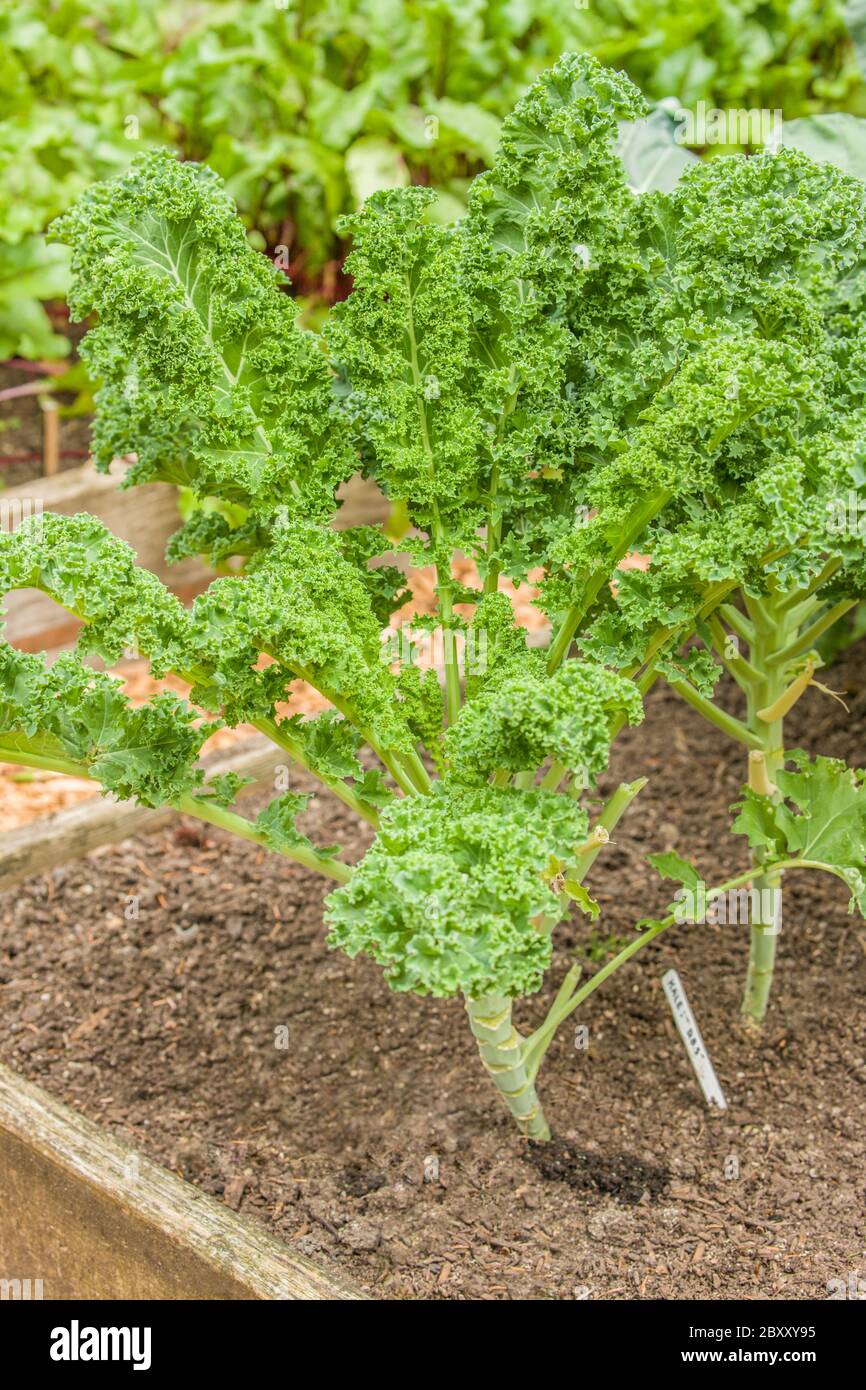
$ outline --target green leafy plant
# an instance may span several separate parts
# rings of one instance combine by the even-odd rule
[[[201,551],[232,568],[186,608],[92,517],[41,516],[0,539],[1,589],[38,587],[84,622],[77,652],[47,667],[41,658],[0,647],[0,758],[92,777],[118,795],[179,808],[317,870],[338,884],[327,902],[331,945],[378,961],[392,989],[463,998],[482,1061],[524,1135],[549,1137],[535,1078],[557,1029],[608,976],[678,919],[676,909],[653,921],[584,983],[575,963],[539,1026],[522,1035],[513,1023],[514,1002],[538,990],[552,958],[552,931],[573,908],[599,916],[586,881],[645,779],[598,794],[613,738],[642,719],[644,694],[661,674],[708,709],[715,666],[707,652],[681,648],[743,590],[750,604],[784,588],[801,620],[815,592],[859,581],[862,546],[826,552],[826,504],[849,471],[858,416],[852,377],[831,365],[856,359],[863,188],[793,151],[694,167],[671,195],[633,192],[616,149],[619,125],[645,109],[637,89],[589,58],[566,55],[507,117],[494,167],[473,182],[467,218],[447,228],[428,218],[435,195],[422,187],[377,192],[341,228],[352,240],[352,294],[333,311],[323,339],[299,328],[279,270],[251,248],[224,188],[212,171],[156,151],[141,157],[123,178],[92,188],[56,228],[72,249],[74,314],[99,317],[81,352],[102,381],[95,453],[105,469],[116,454],[137,454],[132,482],[181,481],[201,503],[171,544],[175,556]],[[862,906],[855,870],[862,834],[862,774],[802,759],[793,775],[774,762],[775,791],[753,786],[738,814],[764,876],[814,864],[843,877]],[[351,866],[334,846],[314,847],[297,823],[305,798],[285,791],[252,821],[236,811],[237,780],[205,781],[198,754],[212,723],[251,723],[376,830],[370,850]],[[358,470],[373,478],[412,525],[400,544],[377,528],[331,529],[337,486]],[[132,710],[112,678],[85,664],[94,655],[111,665],[130,646],[190,683],[189,702],[165,695]],[[406,593],[393,551],[436,571],[436,607],[396,644],[380,638]],[[548,650],[531,649],[514,616],[510,585],[544,570],[540,602],[555,630]],[[282,712],[290,683],[300,678],[323,693],[330,709],[313,720]],[[442,682],[416,658],[428,641],[441,649]],[[654,864],[665,876],[697,877],[685,862],[663,855]],[[474,558],[479,588],[456,581],[457,554]],[[635,545],[652,557],[647,572],[617,570]],[[784,648],[780,687],[802,655]],[[829,304],[833,342],[826,346],[820,310]],[[750,881],[752,866],[709,897]]]
[[[652,194],[643,202],[644,244],[636,253],[656,271],[634,282],[626,312],[593,356],[594,371],[604,384],[594,401],[603,469],[590,497],[600,514],[572,547],[576,563],[590,564],[597,543],[592,529],[608,534],[621,515],[627,528],[639,508],[656,512],[638,543],[650,566],[621,575],[616,596],[580,635],[581,650],[634,676],[644,688],[661,676],[696,709],[748,752],[752,793],[780,804],[785,761],[784,718],[795,702],[817,686],[821,643],[843,622],[864,590],[863,512],[865,417],[859,387],[862,346],[865,186],[827,163],[817,164],[784,147],[771,155],[716,161],[687,173],[672,194]],[[743,1010],[756,1023],[766,1011],[778,932],[772,919],[755,921]],[[630,449],[622,450],[622,425],[630,416],[650,431],[638,476]],[[712,695],[723,669],[743,694],[742,718]],[[763,867],[767,846],[752,838],[755,887],[773,891],[779,879]],[[639,346],[637,380],[621,346],[624,332]],[[574,632],[584,625],[586,605],[582,594],[572,609]],[[680,414],[688,433],[681,439],[672,427]],[[663,433],[652,432],[656,417],[665,421]]]
[[[51,220],[63,211],[94,181],[120,172],[144,143],[159,139],[160,119],[147,98],[145,78],[147,71],[158,71],[161,39],[157,21],[159,6],[116,0],[48,5],[38,0],[10,3],[0,2],[0,326],[0,356],[17,355],[36,359],[62,357],[70,351],[66,337],[53,331],[40,301],[64,299],[68,286],[68,258],[62,246],[46,246],[44,234]]]

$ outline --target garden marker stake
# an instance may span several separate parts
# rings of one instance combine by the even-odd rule
[[[866,363],[858,328],[864,192],[856,182],[792,152],[697,166],[671,195],[634,193],[617,148],[621,122],[640,118],[646,105],[632,83],[585,56],[565,55],[507,116],[493,167],[472,182],[465,219],[442,226],[430,188],[377,191],[339,227],[354,247],[344,269],[354,285],[319,337],[299,327],[283,273],[252,248],[223,183],[211,170],[160,151],[140,155],[120,178],[92,187],[56,225],[55,236],[71,248],[74,316],[96,318],[80,350],[100,388],[94,446],[98,467],[134,453],[129,484],[165,480],[187,488],[187,518],[169,546],[172,559],[204,554],[220,575],[187,608],[93,517],[48,515],[0,537],[0,590],[37,587],[83,622],[77,649],[53,662],[0,644],[0,760],[92,778],[114,796],[181,810],[329,877],[329,945],[378,962],[391,989],[462,1000],[482,1064],[521,1135],[544,1141],[551,1133],[535,1085],[558,1028],[606,979],[678,920],[675,911],[638,924],[638,934],[588,979],[572,964],[538,1026],[521,1033],[514,1016],[551,967],[554,930],[573,910],[600,915],[589,890],[646,779],[600,792],[614,738],[643,719],[643,697],[661,675],[762,761],[734,826],[751,841],[755,869],[706,891],[708,901],[757,873],[771,885],[787,869],[818,866],[840,876],[863,907],[864,778],[839,764],[782,755],[781,706],[813,663],[811,636],[863,586],[861,546],[830,546],[820,523],[829,495],[850,478],[864,423],[837,360]],[[284,790],[252,820],[236,811],[237,776],[205,777],[198,754],[212,729],[244,722],[271,740],[281,762],[302,768],[376,832],[360,862],[348,864],[336,845],[312,845],[299,821],[307,798]],[[724,617],[753,649],[724,658],[752,693],[746,721],[711,702],[717,662],[689,638],[712,644]],[[402,524],[334,530],[338,487],[359,471],[377,483]],[[116,679],[86,663],[95,656],[111,667],[129,647],[148,656],[154,676],[177,675],[190,689],[131,706]],[[436,575],[433,609],[414,620],[421,641],[382,642],[410,593],[395,558]],[[544,573],[537,605],[554,628],[549,652],[533,650],[514,617],[514,585]],[[768,973],[767,924],[756,922],[751,1011],[759,1011]],[[298,679],[319,691],[328,708],[313,719],[285,712]],[[651,858],[663,875],[691,883],[697,870],[670,853]],[[617,568],[635,546],[651,559],[647,572]],[[474,560],[478,587],[457,580],[457,556]],[[422,664],[429,641],[444,654],[441,673]]]
[[[662,977],[663,990],[671,1008],[675,1023],[706,1101],[722,1110],[728,1109],[726,1101],[677,970],[670,969]]]

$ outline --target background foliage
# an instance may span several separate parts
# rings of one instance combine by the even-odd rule
[[[283,266],[301,290],[339,298],[342,248],[335,221],[375,189],[413,183],[435,185],[440,192],[437,216],[447,221],[461,211],[470,176],[493,159],[501,118],[532,79],[564,51],[585,49],[630,75],[650,98],[782,109],[787,119],[828,109],[866,113],[866,94],[841,4],[831,1],[679,0],[660,6],[647,0],[594,0],[590,9],[568,0],[209,0],[200,4],[131,0],[1,0],[0,28],[0,355],[51,356],[65,352],[65,340],[53,332],[39,302],[63,293],[66,273],[63,248],[47,248],[41,234],[89,184],[117,172],[143,147],[162,142],[222,173],[259,248],[285,246]]]

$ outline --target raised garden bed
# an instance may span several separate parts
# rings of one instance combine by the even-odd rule
[[[317,1266],[101,1130],[7,1068],[0,1066],[0,1177],[4,1198],[0,1214],[0,1260],[11,1298],[62,1299],[236,1299],[329,1300],[357,1299],[363,1296],[347,1282],[324,1274]]]
[[[866,1033],[860,1007],[866,963],[866,933],[845,911],[845,889],[826,878],[790,877],[776,991],[762,1040],[755,1044],[734,1022],[746,949],[746,928],[680,928],[598,992],[580,1018],[590,1029],[588,1050],[575,1050],[569,1029],[557,1041],[543,1084],[548,1110],[564,1144],[543,1157],[518,1139],[476,1062],[461,1006],[390,994],[374,965],[327,952],[320,916],[324,884],[300,868],[183,821],[21,885],[2,899],[0,1057],[70,1105],[333,1272],[349,1275],[378,1298],[825,1299],[829,1283],[862,1265]],[[738,792],[739,773],[726,742],[666,691],[652,694],[637,767],[634,735],[618,744],[612,777],[650,773],[642,817],[624,827],[599,893],[609,930],[623,930],[648,908],[641,848],[689,841],[700,858],[738,868],[737,845],[725,837],[725,806]],[[791,715],[792,742],[861,761],[866,727],[866,654],[855,648],[830,682],[848,693],[849,721],[815,691]],[[730,1106],[725,1115],[705,1109],[662,996],[659,977],[674,964],[687,986]],[[352,846],[354,822],[324,795],[308,811],[312,835]],[[560,966],[588,939],[581,920],[558,934]],[[138,898],[137,918],[124,917],[129,898]],[[540,1017],[544,995],[525,1010]]]
[[[3,757],[27,775],[65,775],[173,817],[95,804],[20,833],[8,864],[7,1042],[12,1061],[102,1122],[135,1140],[166,1168],[296,1250],[386,1298],[810,1298],[858,1287],[863,1059],[856,997],[866,917],[866,774],[829,753],[862,762],[864,703],[858,652],[838,678],[853,706],[817,678],[827,637],[864,597],[852,483],[862,482],[856,370],[864,320],[852,268],[866,237],[865,184],[843,174],[860,146],[855,121],[775,131],[772,150],[726,160],[684,155],[672,111],[652,111],[629,79],[574,51],[539,78],[508,119],[491,168],[471,187],[466,221],[443,226],[428,186],[381,189],[343,224],[352,289],[319,336],[300,331],[290,303],[210,174],[166,151],[146,151],[118,182],[84,194],[53,233],[72,250],[75,312],[100,316],[85,357],[102,382],[101,457],[137,455],[141,477],[181,478],[221,510],[193,516],[172,549],[228,571],[186,610],[154,575],[155,518],[136,516],[141,561],[92,515],[52,516],[2,537],[3,592],[18,591],[20,644],[66,643],[66,628],[30,630],[33,587],[91,626],[78,651],[51,662],[3,643]],[[268,801],[251,819],[233,809],[244,780],[233,772],[204,782],[198,760],[255,727],[282,760],[258,776]],[[697,1010],[728,1106],[705,1108],[662,998],[676,966]],[[394,525],[345,531],[334,490],[359,469],[385,489]],[[121,690],[87,655],[121,670],[130,652],[146,653],[151,690]],[[549,629],[549,651],[529,650],[518,605],[542,575],[535,630]],[[747,933],[703,912],[709,901],[751,919],[745,987],[735,1014]],[[58,416],[44,412],[43,473],[59,471]],[[14,1120],[17,1169],[30,1171],[27,1123]],[[415,534],[389,565],[398,523]],[[781,923],[780,988],[770,992]],[[340,802],[316,796],[309,773]]]

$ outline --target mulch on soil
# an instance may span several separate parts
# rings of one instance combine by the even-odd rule
[[[866,1272],[864,1146],[866,1035],[861,1006],[866,967],[866,926],[847,914],[843,885],[800,874],[787,883],[775,991],[763,1037],[754,1043],[736,1023],[748,941],[744,926],[675,928],[596,992],[573,1020],[590,1028],[586,1049],[567,1026],[551,1049],[539,1086],[559,1142],[544,1151],[521,1143],[478,1064],[460,1003],[392,995],[374,964],[328,952],[320,916],[327,886],[298,867],[187,821],[153,837],[140,837],[18,887],[0,899],[0,1057],[62,1099],[326,1265],[339,1266],[378,1297],[420,1299],[825,1299],[828,1281]],[[665,886],[648,874],[642,855],[674,845],[713,878],[743,867],[744,843],[727,835],[728,808],[743,780],[744,758],[667,690],[650,697],[646,727],[619,740],[612,778],[651,777],[595,873],[604,932],[628,936],[631,924],[669,901]],[[866,643],[833,669],[830,686],[846,690],[851,717],[813,689],[790,716],[791,743],[861,762],[866,758]],[[660,975],[672,965],[681,973],[728,1100],[728,1112],[709,1111],[702,1101],[661,992]],[[364,840],[342,806],[322,795],[307,812],[312,838],[360,853]],[[521,1026],[534,1024],[590,929],[582,918],[560,928],[549,989],[517,1012]]]

